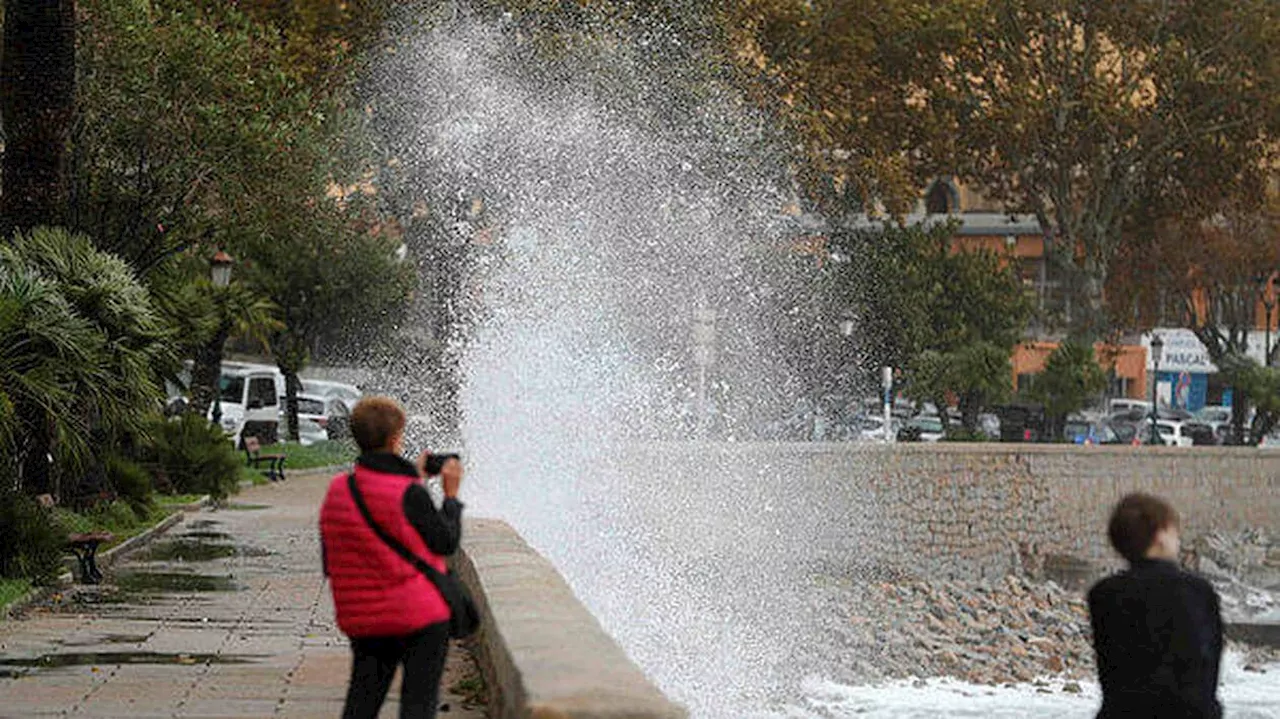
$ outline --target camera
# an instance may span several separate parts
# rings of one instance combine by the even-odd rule
[[[433,453],[427,456],[425,464],[425,472],[427,476],[434,476],[439,475],[445,463],[451,459],[460,460],[460,456],[456,453],[438,454]]]

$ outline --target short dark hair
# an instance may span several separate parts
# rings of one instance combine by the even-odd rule
[[[1132,562],[1143,558],[1154,542],[1156,534],[1164,529],[1179,526],[1179,516],[1172,506],[1159,497],[1142,493],[1132,493],[1123,497],[1113,510],[1108,527],[1108,534],[1111,545],[1127,560]]]
[[[388,397],[377,396],[361,399],[352,411],[349,424],[351,433],[362,452],[371,452],[385,449],[395,435],[403,431],[406,425],[406,416],[404,411],[396,401]]]

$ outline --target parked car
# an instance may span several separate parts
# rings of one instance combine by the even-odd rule
[[[1001,442],[1037,442],[1047,435],[1045,417],[1043,408],[1040,404],[1023,403],[997,406],[993,408],[999,420],[1000,438]]]
[[[1183,434],[1191,437],[1193,446],[1215,446],[1220,444],[1220,438],[1213,427],[1206,423],[1194,421],[1183,422]]]
[[[883,416],[868,415],[860,418],[860,431],[859,436],[861,440],[883,442],[888,437],[896,437],[901,425],[896,418],[891,418],[888,435],[886,435]]]
[[[305,446],[328,439],[327,432],[327,426],[329,419],[326,406],[328,402],[327,398],[306,394],[299,394],[297,398],[298,404],[298,419],[299,443]],[[285,397],[281,397],[279,422],[281,428],[287,428],[287,402]]]
[[[936,415],[921,414],[913,418],[897,431],[897,441],[910,442],[918,441],[931,442],[940,441],[944,436],[944,426],[942,418]]]
[[[307,379],[301,379],[303,391],[309,395],[330,399],[338,399],[342,401],[348,410],[354,409],[355,405],[363,395],[359,387],[353,385],[325,380]]]
[[[1170,446],[1188,447],[1193,446],[1193,439],[1186,429],[1186,424],[1180,421],[1174,420],[1158,420],[1156,424],[1157,430],[1163,443]]]
[[[1118,434],[1109,422],[1094,420],[1082,417],[1074,417],[1067,420],[1064,425],[1063,437],[1065,441],[1077,444],[1118,444],[1123,443]]]

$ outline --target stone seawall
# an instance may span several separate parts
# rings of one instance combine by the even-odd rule
[[[974,446],[900,447],[867,453],[868,464],[878,470],[867,476],[884,514],[879,519],[905,550],[929,559],[921,566],[932,576],[993,576],[1021,568],[1035,575],[1047,569],[1072,570],[1060,557],[1073,557],[1101,568],[1118,563],[1105,541],[1105,525],[1113,504],[1127,492],[1144,491],[1167,498],[1181,514],[1188,547],[1198,535],[1211,531],[1237,531],[1252,527],[1280,530],[1280,453],[1239,448],[1151,448],[1014,445]]]
[[[490,716],[499,719],[685,719],[685,710],[669,701],[633,663],[580,602],[555,568],[531,547],[504,521],[479,519],[466,521],[463,548],[454,561],[454,569],[475,598],[484,622],[477,641],[479,660],[489,693]]]
[[[661,501],[690,508],[693,515],[715,515],[718,507],[735,505],[767,522],[780,511],[794,515],[775,530],[789,536],[790,549],[802,542],[818,562],[855,567],[901,570],[927,578],[991,578],[1022,569],[1035,577],[1047,571],[1095,574],[1118,563],[1106,544],[1105,525],[1111,507],[1124,493],[1141,490],[1168,498],[1182,515],[1185,547],[1203,532],[1260,528],[1280,533],[1280,451],[1239,448],[1084,447],[1069,445],[977,444],[943,443],[884,445],[846,444],[630,445],[621,460],[671,477]],[[659,515],[656,499],[634,496],[630,501]]]

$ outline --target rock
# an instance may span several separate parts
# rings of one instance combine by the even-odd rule
[[[1073,681],[1063,684],[1062,691],[1066,693],[1078,694],[1084,691],[1079,683]]]

